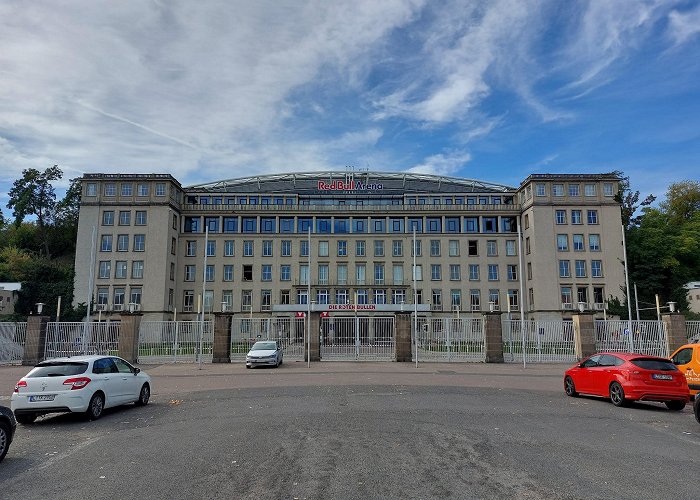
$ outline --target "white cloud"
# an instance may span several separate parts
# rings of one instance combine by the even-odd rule
[[[439,175],[450,176],[454,175],[463,168],[465,164],[471,160],[471,156],[468,152],[460,151],[444,154],[439,154],[427,157],[423,162],[408,169],[407,172],[415,173]]]
[[[669,15],[669,22],[668,31],[670,36],[674,41],[675,45],[681,45],[691,40],[700,33],[700,3],[695,8],[685,12],[681,12],[676,10],[672,11]]]

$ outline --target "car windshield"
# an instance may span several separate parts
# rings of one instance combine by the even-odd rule
[[[27,378],[48,377],[69,376],[81,374],[86,371],[88,364],[87,362],[43,362],[36,366],[27,376]]]
[[[276,350],[276,344],[273,342],[256,342],[253,346],[251,350]]]
[[[631,362],[635,365],[641,368],[649,370],[672,371],[677,371],[676,366],[670,361],[661,359],[647,358],[640,358],[636,359],[632,359]]]

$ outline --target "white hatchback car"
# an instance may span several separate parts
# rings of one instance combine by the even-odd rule
[[[103,409],[129,403],[135,403],[142,406],[147,404],[150,398],[151,380],[147,374],[121,358],[113,356],[93,355],[46,360],[38,364],[25,376],[19,380],[11,397],[11,407],[17,421],[22,424],[30,424],[40,415],[59,412],[83,412],[91,420],[97,419],[103,414]]]
[[[283,348],[280,342],[272,340],[273,341],[258,341],[252,346],[246,357],[246,368],[251,368],[255,366],[272,366],[279,367],[283,362]]]

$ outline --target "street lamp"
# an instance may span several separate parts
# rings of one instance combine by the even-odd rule
[[[44,307],[45,303],[37,303],[35,304],[37,309],[37,314],[41,315],[43,310],[43,305]]]
[[[668,302],[667,304],[670,312],[673,313],[675,312],[676,308],[676,303],[674,302]]]
[[[578,302],[578,306],[579,312],[583,313],[585,310],[585,308],[586,304],[582,302]]]

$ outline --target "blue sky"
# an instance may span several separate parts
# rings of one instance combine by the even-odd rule
[[[370,0],[144,1],[3,1],[0,5],[0,202],[7,217],[7,192],[23,169],[60,165],[67,180],[87,172],[169,172],[186,185],[256,174],[337,169],[350,165],[380,171],[409,171],[449,175],[517,186],[528,174],[624,171],[643,194],[663,195],[670,182],[700,178],[700,4],[696,1],[553,1],[505,0],[473,1]]]

